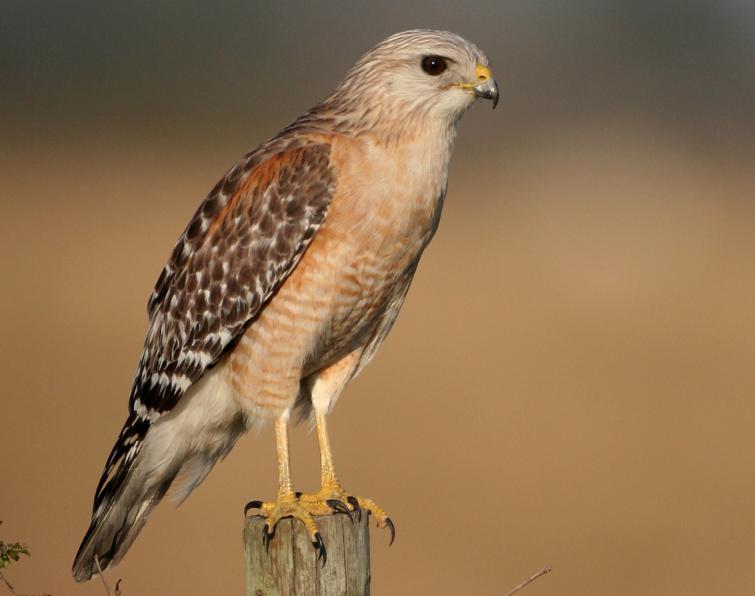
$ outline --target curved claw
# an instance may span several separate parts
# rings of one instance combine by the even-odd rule
[[[392,521],[389,517],[385,517],[385,523],[389,530],[390,530],[391,538],[389,544],[390,547],[393,543],[395,538],[395,527]]]
[[[263,501],[258,500],[254,500],[247,503],[244,508],[244,515],[246,516],[247,514],[250,509],[261,508]]]
[[[326,500],[326,504],[333,509],[340,512],[347,514],[351,520],[351,512],[345,504],[339,500],[335,499]]]
[[[263,534],[262,538],[263,544],[267,553],[269,553],[269,545],[272,538],[274,534],[274,529],[271,533],[266,523],[263,527],[262,535]]]
[[[322,559],[322,567],[324,568],[325,564],[327,560],[327,553],[321,534],[318,532],[316,532],[312,543],[315,548],[318,552],[317,559]]]
[[[361,521],[362,515],[362,511],[358,501],[354,496],[348,496],[347,501],[353,508],[354,512],[356,512],[358,521],[362,522]]]

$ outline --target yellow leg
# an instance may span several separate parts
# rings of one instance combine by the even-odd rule
[[[324,508],[328,511],[324,514],[343,511],[347,506],[349,510],[356,512],[360,519],[362,511],[372,514],[376,520],[378,527],[389,528],[391,535],[391,545],[395,537],[395,527],[388,514],[371,499],[348,494],[342,487],[337,477],[327,429],[326,417],[324,412],[317,412],[315,416],[318,441],[320,449],[321,467],[321,489],[315,494],[302,494],[299,499],[301,504],[308,510],[321,515]],[[344,507],[344,502],[348,504]]]
[[[323,489],[329,487],[341,489],[336,475],[331,447],[327,430],[326,416],[319,412],[316,416],[316,424],[317,436],[320,449],[321,469],[321,486]]]
[[[278,466],[279,484],[279,498],[293,496],[294,494],[290,473],[290,462],[288,438],[288,416],[277,419],[275,426],[276,450]]]
[[[266,547],[274,534],[275,527],[280,519],[287,517],[292,517],[299,520],[305,525],[309,537],[313,545],[319,552],[324,564],[327,557],[324,543],[312,516],[312,511],[302,505],[293,489],[290,472],[290,465],[288,439],[288,414],[278,419],[275,424],[276,446],[279,478],[278,501],[263,502],[259,501],[252,501],[245,506],[245,514],[252,508],[260,509],[260,515],[267,518],[263,533],[263,541]]]

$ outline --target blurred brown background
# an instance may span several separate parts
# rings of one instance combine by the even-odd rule
[[[528,596],[578,594],[755,594],[755,465],[754,448],[755,332],[755,4],[747,0],[435,2],[350,3],[232,2],[4,2],[0,19],[0,239],[3,257],[0,440],[0,538],[27,540],[33,553],[6,572],[21,592],[103,594],[97,582],[76,586],[69,567],[89,519],[93,490],[126,411],[127,396],[146,327],[146,298],[177,236],[207,190],[239,156],[325,96],[362,52],[390,33],[417,26],[451,28],[487,50],[503,94],[497,112],[478,105],[462,121],[442,226],[422,265],[398,324],[375,362],[347,391],[331,419],[336,456],[346,488],[378,499],[398,523],[397,541],[390,550],[385,532],[373,532],[374,594],[500,594],[547,564],[555,570],[526,589]],[[242,594],[241,509],[248,499],[273,497],[276,479],[272,435],[247,436],[180,509],[160,506],[124,561],[109,577],[122,577],[124,594]],[[303,490],[317,487],[316,439],[300,427],[293,435],[294,476]]]

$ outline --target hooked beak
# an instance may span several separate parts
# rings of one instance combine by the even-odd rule
[[[494,110],[498,102],[499,92],[497,84],[491,73],[490,69],[486,66],[478,64],[476,68],[476,73],[478,82],[471,87],[474,92],[475,96],[487,99],[492,100],[492,107]]]

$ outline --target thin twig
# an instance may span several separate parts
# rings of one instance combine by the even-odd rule
[[[94,558],[95,564],[97,568],[99,576],[105,589],[108,596],[112,596],[112,593],[106,581],[101,568],[99,562],[97,555],[95,555]]]
[[[12,594],[16,595],[18,594],[15,590],[13,586],[7,579],[1,571],[0,573],[0,577]]]
[[[1,571],[0,574],[0,578],[12,594],[16,596],[37,596],[33,594],[20,593],[15,590],[13,586]],[[51,596],[51,594],[43,593],[38,596]]]
[[[553,569],[550,567],[546,567],[519,584],[510,591],[503,596],[510,596],[514,594],[535,580],[544,575],[550,572]]]

